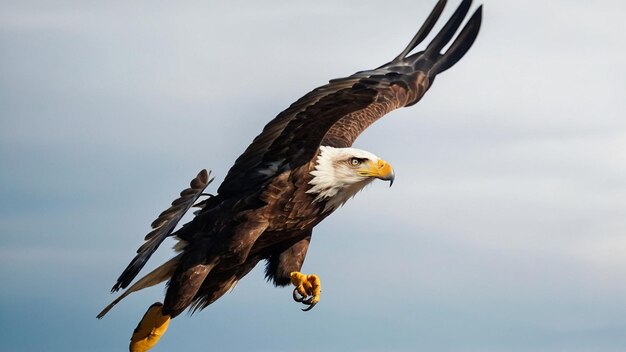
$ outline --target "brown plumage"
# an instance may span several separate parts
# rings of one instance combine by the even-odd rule
[[[146,238],[146,242],[113,287],[113,292],[129,285],[158,246],[168,236],[176,236],[181,240],[182,254],[132,291],[169,279],[162,313],[174,317],[187,308],[203,309],[226,292],[261,260],[267,260],[266,277],[276,285],[289,285],[289,273],[300,270],[306,255],[313,228],[336,208],[326,206],[333,199],[310,192],[322,147],[348,148],[365,129],[389,111],[416,103],[432,85],[435,76],[455,64],[468,50],[477,36],[481,21],[481,7],[474,13],[445,53],[441,53],[442,48],[449,43],[469,11],[471,0],[464,0],[447,23],[423,51],[410,54],[430,32],[441,13],[446,1],[440,0],[424,24],[404,51],[393,60],[373,70],[362,71],[315,89],[294,103],[270,122],[236,161],[215,195],[199,203],[200,209],[192,220],[174,232],[174,228],[182,216],[198,199],[210,181],[206,172],[202,171],[187,190],[152,224],[155,229]]]

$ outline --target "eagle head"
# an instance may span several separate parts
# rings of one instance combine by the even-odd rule
[[[343,204],[376,178],[389,181],[392,185],[395,175],[393,169],[389,164],[372,153],[354,148],[338,148],[322,146],[318,155],[315,168],[311,173],[313,177],[309,183],[312,187],[306,192],[310,194],[316,194],[316,201],[327,200],[327,208],[335,209]]]

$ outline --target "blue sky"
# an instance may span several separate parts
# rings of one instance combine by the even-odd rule
[[[623,351],[626,347],[626,124],[623,114],[626,109],[626,41],[623,20],[626,8],[622,1],[506,1],[485,1],[483,28],[475,45],[458,65],[441,75],[420,104],[394,112],[367,130],[355,145],[389,160],[397,172],[393,188],[381,182],[373,184],[317,228],[303,271],[320,274],[323,285],[322,301],[312,312],[302,314],[288,289],[277,289],[265,283],[259,266],[233,292],[197,315],[178,317],[155,351],[187,350],[270,351]],[[163,287],[155,287],[130,296],[99,322],[94,315],[114,297],[107,292],[141,243],[150,223],[201,168],[212,169],[219,182],[233,162],[267,121],[303,94],[333,78],[376,67],[397,55],[416,31],[436,1],[400,1],[391,6],[372,1],[264,2],[51,2],[27,1],[0,3],[0,241],[0,351],[105,351],[125,349],[131,332],[149,304],[162,299]],[[167,242],[150,262],[152,267],[172,256]],[[451,0],[445,15],[457,4]]]

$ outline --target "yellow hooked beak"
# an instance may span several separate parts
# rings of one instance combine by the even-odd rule
[[[392,185],[395,178],[395,174],[393,168],[385,161],[380,158],[377,162],[373,161],[369,161],[365,166],[364,164],[364,169],[362,175],[371,177],[375,177],[379,179],[384,180],[390,181],[390,186]]]

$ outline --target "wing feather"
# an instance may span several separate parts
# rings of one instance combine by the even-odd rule
[[[195,178],[190,183],[190,187],[184,190],[180,193],[180,197],[174,200],[169,208],[162,212],[151,224],[152,230],[144,238],[146,242],[137,250],[137,254],[120,276],[112,289],[112,292],[125,288],[129,285],[164,239],[171,235],[177,224],[202,194],[205,189],[213,180],[207,170],[201,170]]]
[[[381,71],[379,75],[384,73],[384,77],[373,75],[363,83],[376,85],[379,81],[385,78],[390,80],[389,86],[392,88],[381,93],[374,104],[368,109],[343,116],[328,132],[322,141],[322,145],[328,145],[336,147],[350,147],[361,133],[369,126],[387,113],[397,108],[412,105],[418,102],[430,87],[436,75],[448,69],[461,59],[476,39],[481,23],[482,5],[476,10],[448,50],[443,54],[439,53],[441,49],[451,41],[469,11],[472,1],[464,0],[424,51],[406,57],[427,35],[442,12],[445,1],[439,1],[437,5],[411,42],[401,54],[388,64],[384,65],[372,72]],[[363,72],[359,74],[368,74]]]

